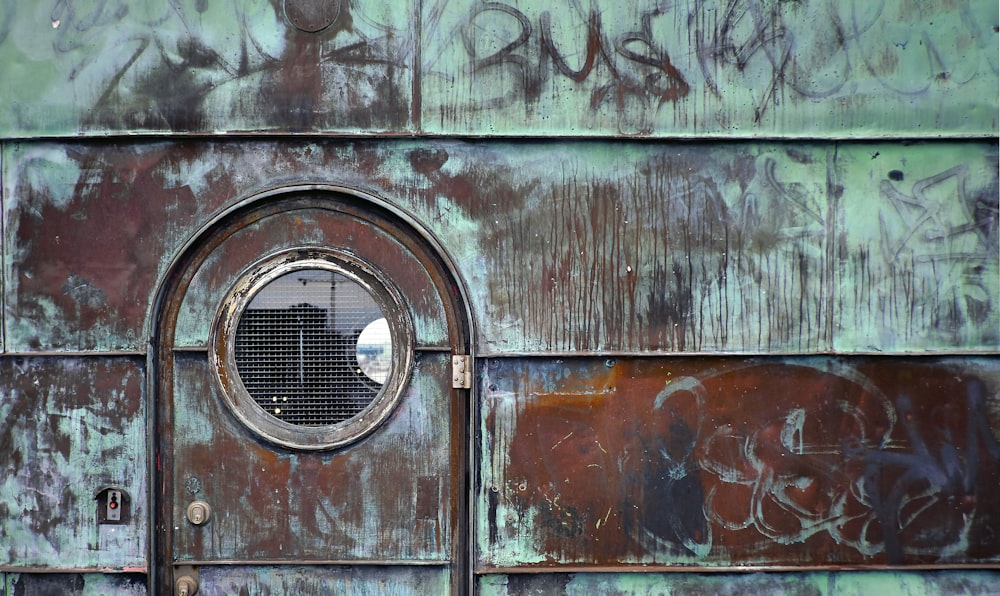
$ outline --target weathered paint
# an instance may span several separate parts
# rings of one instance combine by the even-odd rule
[[[874,3],[856,1],[774,2],[755,0],[655,2],[598,0],[562,6],[524,0],[399,0],[393,3],[330,1],[332,25],[317,32],[301,31],[286,16],[300,1],[255,0],[238,4],[189,0],[147,6],[116,0],[19,2],[6,0],[0,5],[0,105],[0,137],[20,137],[227,131],[507,135],[786,136],[814,137],[983,135],[997,133],[997,5],[989,0],[930,3],[897,0]]]
[[[482,353],[601,351],[676,352],[859,352],[992,351],[1000,345],[1000,236],[997,232],[998,158],[996,143],[968,142],[911,144],[682,144],[511,142],[184,142],[173,143],[13,144],[5,147],[4,263],[7,340],[9,351],[144,349],[153,293],[172,260],[213,214],[274,184],[321,180],[365,190],[408,213],[447,249],[470,293]],[[208,305],[201,327],[181,330],[198,343],[218,302]],[[301,242],[316,241],[324,232],[302,224]],[[115,222],[124,222],[113,235],[106,231]]]
[[[1000,368],[994,359],[774,358],[489,359],[481,378],[481,449],[483,458],[477,508],[478,567],[482,570],[519,567],[606,567],[618,565],[777,566],[904,564],[979,564],[1000,562],[1000,548],[996,536],[1000,505],[994,494],[1000,480]]]
[[[58,569],[97,568],[119,570],[146,567],[148,524],[146,456],[146,416],[143,360],[131,358],[89,357],[54,359],[24,357],[0,357],[0,499],[0,568],[20,567]],[[123,525],[98,525],[96,493],[108,486],[123,487],[131,497],[131,521]]]
[[[479,579],[480,594],[494,596],[512,596],[524,594],[543,594],[551,596],[605,594],[609,596],[641,595],[656,596],[692,595],[733,596],[745,594],[796,594],[804,596],[867,596],[875,593],[884,596],[921,596],[927,594],[969,595],[976,594],[995,594],[1000,575],[997,571],[968,570],[958,571],[929,571],[917,572],[896,570],[880,572],[818,572],[741,574],[725,573],[696,574],[676,573],[625,574],[593,573],[486,576]]]

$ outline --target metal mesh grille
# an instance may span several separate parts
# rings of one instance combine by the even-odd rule
[[[241,315],[236,332],[234,355],[239,376],[248,393],[263,410],[282,421],[301,426],[320,426],[340,423],[354,417],[375,400],[382,384],[363,373],[358,361],[358,337],[367,325],[385,316],[366,289],[350,278],[329,270],[309,269],[291,272],[277,278],[260,290]]]

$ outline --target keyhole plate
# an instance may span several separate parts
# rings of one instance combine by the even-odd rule
[[[207,523],[211,515],[211,508],[209,504],[203,501],[194,501],[188,505],[186,512],[186,516],[190,523],[201,526],[200,525]]]

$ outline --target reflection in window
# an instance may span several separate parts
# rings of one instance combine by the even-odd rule
[[[380,384],[384,383],[388,377],[392,362],[392,341],[388,321],[383,317],[368,324],[358,338],[356,351],[358,363],[362,373],[372,380]]]

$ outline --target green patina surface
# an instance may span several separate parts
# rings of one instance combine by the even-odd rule
[[[230,130],[408,130],[413,33],[406,30],[413,11],[405,5],[365,3],[344,14],[341,22],[322,35],[300,33],[285,22],[281,3],[258,0],[237,5],[192,0],[164,5],[123,2],[43,2],[30,5],[6,0],[0,6],[0,67],[5,84],[2,136],[42,136],[138,131],[212,132]]]
[[[3,358],[0,363],[0,454],[0,567],[31,567],[57,569],[96,567],[117,570],[146,567],[149,514],[145,497],[147,489],[146,458],[146,411],[143,366],[133,359],[96,357],[59,359],[31,358]],[[97,493],[108,486],[122,487],[131,497],[131,521],[123,525],[100,525],[97,516]]]
[[[0,2],[0,139],[0,160],[2,216],[0,427],[0,568],[137,570],[149,565],[146,372],[138,356],[28,356],[39,352],[146,352],[155,314],[152,300],[174,261],[208,221],[245,198],[278,185],[317,181],[359,189],[412,216],[449,256],[470,300],[480,355],[510,356],[525,383],[509,389],[481,369],[480,481],[472,532],[479,566],[565,563],[598,544],[559,543],[558,527],[539,522],[553,508],[526,502],[541,489],[516,472],[575,444],[561,434],[530,463],[510,458],[540,441],[523,409],[583,400],[553,418],[553,426],[602,406],[608,387],[586,385],[616,367],[603,357],[571,379],[551,353],[628,352],[667,361],[676,354],[804,354],[817,369],[830,369],[827,354],[845,355],[852,367],[874,352],[890,356],[943,355],[958,379],[992,379],[982,413],[941,387],[942,429],[983,413],[975,432],[930,436],[923,459],[915,435],[892,435],[942,495],[978,465],[986,476],[996,464],[997,404],[995,355],[1000,347],[1000,241],[998,237],[998,5],[994,2],[688,0],[672,3],[598,0],[561,6],[522,0],[342,1],[330,26],[316,33],[297,30],[284,15],[290,0],[182,0],[156,5],[114,0]],[[487,574],[476,579],[483,594],[646,594],[784,592],[816,594],[992,593],[998,580],[995,570],[746,574]],[[449,581],[443,569],[348,572],[333,569],[216,567],[210,584],[301,591],[330,581],[369,590],[440,592]],[[2,592],[145,593],[144,579],[130,574],[0,574]],[[339,522],[346,554],[371,553],[374,540],[393,540],[391,525],[371,518],[369,500],[346,512],[324,495],[327,529],[308,538],[318,551]],[[204,289],[183,306],[177,345],[203,347],[223,287]],[[683,546],[605,552],[616,562],[732,563],[683,540]],[[110,484],[132,494],[133,521],[121,527],[95,524],[93,493]],[[190,451],[227,433],[204,418],[205,402],[180,402],[177,411]],[[977,553],[948,533],[965,526],[929,523],[925,539],[947,546],[946,561],[995,561],[995,539]],[[427,445],[390,426],[373,448],[382,462],[395,462],[400,445],[447,460],[445,443]],[[416,313],[414,322],[431,344],[446,336],[440,319]],[[398,428],[432,428],[425,411],[403,406]],[[794,391],[771,396],[788,424],[798,419]],[[308,139],[221,138],[232,132],[307,134]],[[432,528],[425,543],[399,555],[439,556]],[[362,141],[317,137],[388,135],[426,137]],[[607,519],[590,511],[588,532],[608,532]],[[203,138],[124,140],[134,134],[164,137],[191,133]],[[654,395],[632,376],[632,401]],[[433,392],[435,383],[419,375],[414,394]],[[769,551],[754,560],[762,565],[790,559]],[[219,539],[218,552],[232,556],[241,546]],[[913,358],[889,358],[886,370],[901,370]],[[652,495],[661,476],[638,474]],[[843,528],[817,525],[819,536],[840,536]],[[463,135],[503,139],[459,141],[434,138]],[[805,494],[822,481],[788,485]],[[591,447],[559,463],[580,463]],[[300,474],[285,453],[277,464]],[[621,142],[634,135],[664,142]],[[665,425],[659,438],[683,434]],[[975,459],[962,450],[983,444]],[[996,528],[983,517],[974,528]],[[314,230],[301,239],[322,243]]]
[[[919,596],[927,594],[944,594],[965,595],[994,593],[1000,576],[996,571],[956,571],[820,572],[736,574],[686,574],[682,573],[632,574],[587,573],[528,576],[485,576],[479,579],[480,593],[498,596],[532,593],[543,593],[553,595],[587,595],[591,594],[667,596],[680,595],[736,595],[749,593],[855,596],[878,594],[885,596]]]
[[[253,131],[506,135],[781,136],[809,137],[990,135],[997,133],[997,5],[989,0],[930,3],[901,0],[874,3],[825,0],[812,2],[684,0],[667,6],[651,2],[598,0],[562,6],[523,0],[492,2],[441,0],[340,3],[334,24],[315,34],[292,28],[279,0],[256,0],[235,5],[199,0],[137,5],[123,0],[74,2],[51,0],[30,4],[6,0],[0,4],[0,103],[0,137],[22,137],[184,132]]]
[[[998,185],[996,144],[983,142],[795,144],[683,144],[511,142],[247,142],[140,143],[127,145],[22,143],[5,146],[4,262],[7,341],[9,351],[144,349],[152,298],[167,267],[212,215],[272,184],[310,181],[321,171],[326,182],[364,189],[413,215],[452,257],[471,298],[482,353],[570,351],[884,353],[991,351],[1000,346],[1000,240],[996,229]],[[181,322],[181,342],[201,346],[221,295],[208,293],[190,304],[199,311]],[[311,242],[318,229],[286,242]],[[129,223],[110,235],[108,231],[124,215]]]
[[[66,573],[33,574],[19,573],[0,574],[0,588],[6,590],[5,594],[22,594],[26,595],[57,594],[65,596],[142,596],[148,593],[144,575],[134,574]]]
[[[993,2],[960,2],[949,5],[908,2],[846,2],[690,1],[670,3],[595,1],[557,7],[528,0],[498,2],[429,2],[424,5],[423,122],[428,131],[448,133],[553,135],[626,134],[652,135],[671,134],[746,136],[773,134],[796,136],[880,136],[895,133],[936,136],[944,132],[996,132],[996,36],[997,8]]]

